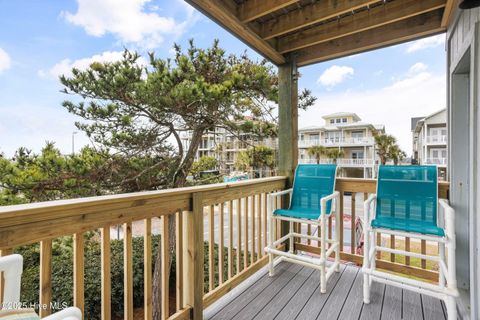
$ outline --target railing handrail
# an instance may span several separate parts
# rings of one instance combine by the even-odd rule
[[[2,225],[2,220],[6,219],[13,215],[17,216],[18,214],[29,213],[35,211],[51,210],[53,208],[59,208],[63,209],[77,206],[80,208],[87,206],[108,203],[139,200],[150,199],[162,197],[168,197],[174,195],[189,194],[201,192],[241,187],[267,182],[286,180],[286,176],[269,177],[235,182],[219,183],[206,185],[187,187],[156,190],[108,195],[87,197],[70,199],[55,200],[23,204],[4,206],[0,206],[0,228]]]

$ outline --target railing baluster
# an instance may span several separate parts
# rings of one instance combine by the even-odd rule
[[[52,240],[48,239],[40,242],[40,293],[39,295],[41,308],[39,308],[39,313],[41,318],[45,317],[51,314],[51,310],[50,305],[52,298]]]
[[[101,228],[101,275],[102,273],[101,282],[101,316],[103,320],[111,319],[111,265],[110,258],[111,254],[110,247],[110,225],[105,227]],[[146,320],[149,318],[145,318]]]
[[[152,300],[152,247],[151,224],[151,218],[144,219],[144,320],[151,320],[153,315]]]
[[[209,208],[209,262],[209,291],[210,291],[214,289],[215,279],[214,252],[214,207],[212,204]]]
[[[250,198],[251,210],[251,249],[250,260],[250,264],[253,264],[255,260],[255,212],[255,195],[252,195]]]
[[[231,279],[234,273],[233,272],[233,220],[233,201],[229,201],[228,204],[228,215],[229,225],[228,227],[229,231],[228,238],[229,236],[228,245],[228,264],[227,262],[228,268],[228,279]]]
[[[161,250],[162,254],[161,265],[162,274],[161,279],[162,295],[161,299],[162,319],[165,320],[169,317],[169,270],[170,253],[169,238],[169,215],[163,215],[161,218],[161,225],[162,229],[161,240]]]
[[[390,248],[395,249],[395,237],[394,235],[390,235]],[[390,256],[390,260],[391,262],[395,262],[395,254],[391,253]]]
[[[410,252],[410,239],[411,238],[407,237],[405,239],[405,250],[408,252]],[[405,263],[406,265],[410,265],[410,258],[409,256],[405,256]]]
[[[426,240],[421,240],[421,254],[425,255],[426,253]],[[426,269],[426,261],[425,259],[421,259],[421,265],[422,269]]]
[[[249,211],[248,198],[247,196],[245,199],[244,197],[244,243],[243,270],[244,270],[248,267],[249,253],[248,243],[249,241],[249,232],[248,215]]]
[[[124,320],[133,320],[133,265],[132,232],[132,223],[128,222],[123,224],[124,250]]]
[[[307,224],[307,235],[311,236],[312,234],[311,225],[309,224]],[[307,239],[307,244],[310,245],[311,245],[311,239]]]
[[[182,216],[183,214],[181,210],[176,213],[176,249],[175,247],[176,253],[176,307],[177,311],[183,309],[184,305],[183,290],[184,284],[183,286],[184,280],[182,275],[183,273],[183,220]]]
[[[259,259],[263,256],[262,251],[262,222],[261,201],[261,194],[258,194],[256,197],[257,226],[258,230],[257,235],[258,235],[257,242],[257,259]]]
[[[75,233],[73,237],[74,247],[74,305],[80,309],[85,319],[84,308],[84,233]]]
[[[356,212],[356,193],[354,192],[352,192],[351,198],[352,196],[351,205],[351,250],[351,254],[355,254],[356,242],[356,237],[355,239],[356,232],[355,228]]]
[[[223,268],[224,262],[224,203],[222,202],[219,206],[219,232],[218,253],[218,267],[219,281],[219,285],[221,285],[224,281],[224,266]]]
[[[241,206],[241,199],[237,199],[237,238],[236,259],[236,274],[239,274],[241,269],[241,259],[242,239],[241,233],[242,235],[241,216],[241,211],[242,213]]]

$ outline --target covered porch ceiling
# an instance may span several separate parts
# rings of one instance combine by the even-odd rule
[[[252,48],[276,65],[294,61],[299,66],[303,66],[412,40],[444,32],[452,15],[456,0],[185,0],[228,30]]]

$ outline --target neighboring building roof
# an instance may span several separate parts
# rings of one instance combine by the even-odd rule
[[[316,126],[310,126],[301,128],[298,130],[299,132],[318,131],[334,131],[338,130],[347,129],[362,128],[369,127],[376,130],[384,130],[384,125],[375,125],[367,123],[361,122],[353,122],[355,123],[341,124],[332,125]]]
[[[361,119],[357,114],[349,112],[337,112],[339,113],[335,113],[323,116],[322,118],[325,119],[335,118],[342,117],[346,117],[351,116],[356,121],[361,121]]]
[[[421,129],[425,121],[443,112],[446,112],[446,108],[443,108],[425,117],[413,118],[411,119],[412,121],[412,132],[420,132]],[[414,121],[416,118],[415,127],[413,127]]]
[[[411,118],[411,131],[415,131],[416,126],[419,121],[424,119],[426,117],[413,117],[415,118]]]

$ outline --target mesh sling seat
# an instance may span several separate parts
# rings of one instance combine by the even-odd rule
[[[364,302],[369,304],[371,282],[376,281],[396,286],[445,300],[449,319],[457,319],[455,298],[458,294],[455,275],[455,245],[454,212],[446,200],[438,198],[437,166],[380,166],[377,181],[377,193],[370,196],[364,205],[364,233],[364,260],[362,269],[364,276]],[[439,263],[439,283],[436,285],[417,280],[404,278],[396,275],[376,270],[376,264],[375,259],[377,250],[412,257],[434,261]],[[437,242],[439,246],[439,256],[432,256],[383,247],[376,244],[377,233],[381,233]],[[445,247],[448,251],[448,262],[446,258]]]
[[[326,221],[334,211],[336,215],[335,221],[339,221],[340,213],[335,204],[339,201],[339,193],[334,191],[337,165],[321,165],[303,164],[297,166],[292,189],[269,194],[268,202],[269,206],[268,212],[269,230],[268,246],[264,249],[269,255],[269,266],[270,275],[274,275],[274,256],[279,256],[279,260],[284,260],[312,267],[320,270],[321,293],[326,292],[326,283],[333,271],[339,271],[340,254],[339,245],[340,223],[335,223],[336,232],[333,239],[327,239],[326,234],[327,227]],[[303,255],[294,254],[294,238],[305,238],[320,241],[320,258]],[[319,237],[294,232],[294,222],[319,226]],[[279,239],[274,240],[274,229],[275,221],[289,221],[289,233]],[[282,209],[272,210],[273,204],[277,197],[290,194],[290,205],[288,209]],[[289,239],[289,252],[284,252],[277,247]],[[335,252],[335,262],[327,269],[326,259]],[[332,244],[327,251],[327,243]]]

